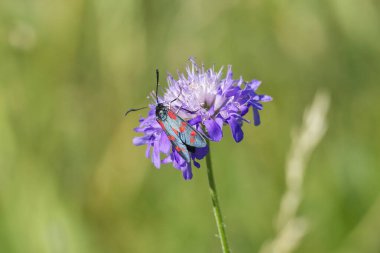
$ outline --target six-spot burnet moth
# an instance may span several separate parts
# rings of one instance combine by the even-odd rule
[[[172,144],[174,149],[178,152],[185,161],[189,163],[191,159],[190,154],[195,152],[195,148],[203,148],[207,146],[207,143],[203,135],[194,128],[171,109],[171,103],[178,99],[180,95],[175,99],[169,102],[168,105],[164,105],[164,102],[159,103],[158,98],[159,72],[157,68],[156,73],[156,81],[157,79],[156,88],[156,113],[155,111],[157,121],[165,133]],[[141,108],[134,109],[130,109],[124,114],[126,115],[131,112],[136,111],[147,108],[146,106]]]

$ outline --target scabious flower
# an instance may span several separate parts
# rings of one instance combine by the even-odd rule
[[[158,102],[167,103],[171,101],[170,106],[182,118],[188,121],[193,127],[213,141],[217,142],[221,140],[223,136],[222,127],[228,125],[236,142],[240,142],[244,136],[242,129],[243,122],[251,122],[244,117],[252,107],[254,125],[258,126],[260,123],[259,111],[263,109],[262,102],[267,102],[273,99],[269,96],[255,93],[261,82],[257,80],[245,82],[241,76],[240,79],[233,79],[233,74],[231,66],[228,66],[226,76],[222,78],[223,70],[223,66],[219,71],[215,71],[213,67],[206,70],[203,65],[201,67],[197,65],[194,59],[190,57],[190,63],[186,68],[186,75],[179,73],[177,79],[168,73],[168,87],[162,97],[158,97]],[[146,153],[146,157],[151,159],[156,168],[160,168],[160,164],[172,163],[174,167],[182,171],[183,177],[187,180],[192,179],[192,172],[191,163],[186,162],[172,146],[167,136],[156,120],[155,109],[155,102],[149,105],[150,110],[147,117],[141,118],[139,127],[135,128],[135,131],[144,135],[133,139],[134,145],[147,145]],[[196,148],[191,154],[191,160],[198,169],[201,165],[196,161],[206,156],[208,152],[208,147],[204,148]],[[156,102],[156,95],[151,93],[150,97]],[[166,157],[161,160],[161,153]]]

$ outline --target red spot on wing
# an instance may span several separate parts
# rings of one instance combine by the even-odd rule
[[[186,129],[188,125],[187,122],[183,121],[181,123],[180,129],[179,127],[180,132],[185,132]]]
[[[171,135],[168,135],[168,139],[171,141],[173,141],[177,138]]]
[[[194,143],[195,141],[195,137],[191,136],[190,139],[190,143]]]
[[[165,130],[165,127],[162,121],[161,120],[157,120],[162,129]]]
[[[178,146],[175,147],[175,149],[179,152],[183,150]]]
[[[168,113],[168,115],[170,118],[175,120],[177,117],[175,114],[174,112],[173,114],[173,112],[169,110]]]
[[[192,136],[196,136],[196,132],[194,130],[190,132],[191,137]]]
[[[174,128],[172,127],[173,132],[177,135],[178,135],[178,131]]]

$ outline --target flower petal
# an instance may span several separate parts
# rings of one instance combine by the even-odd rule
[[[192,158],[194,159],[195,158],[199,160],[203,159],[207,154],[208,154],[209,150],[208,146],[207,146],[203,148],[196,148],[194,153],[191,154]]]
[[[160,168],[161,161],[160,158],[160,143],[159,141],[155,141],[154,144],[152,156],[152,161],[154,165],[156,168]]]
[[[253,108],[253,112],[254,124],[256,126],[260,125],[261,122],[260,119],[259,111],[255,108]]]
[[[182,170],[183,167],[186,166],[186,162],[182,157],[177,151],[173,149],[172,158],[173,162],[173,166],[178,169]]]
[[[240,107],[241,113],[242,117],[243,116],[248,113],[249,109],[249,106],[244,105]]]
[[[226,97],[220,95],[216,95],[216,97],[214,103],[214,108],[216,111],[220,109],[225,103],[226,101]]]
[[[219,141],[222,139],[223,135],[222,129],[220,127],[213,119],[209,119],[204,121],[204,124],[207,130],[209,136],[211,140],[218,142]]]
[[[151,147],[152,146],[151,143],[147,143],[146,153],[145,151],[146,158],[149,158],[150,157],[150,153]]]
[[[232,118],[228,120],[228,122],[230,126],[233,137],[236,142],[240,142],[243,139],[244,135],[244,134],[241,128],[241,122],[240,122],[233,118]]]
[[[252,81],[247,83],[246,85],[255,91],[257,90],[261,83],[261,81],[257,80],[252,80]]]
[[[268,102],[273,100],[274,99],[270,96],[266,95],[260,95],[260,100],[263,102]]]
[[[217,124],[218,124],[221,129],[223,128],[223,126],[224,122],[222,118],[218,117],[215,119],[215,120]]]
[[[146,144],[149,140],[149,136],[141,136],[133,138],[133,144],[136,146],[138,146]]]
[[[250,101],[249,104],[254,108],[259,109],[257,110],[262,110],[263,109],[263,105],[260,103],[256,101]]]
[[[193,126],[194,125],[200,123],[202,121],[202,117],[199,115],[194,118],[188,121],[189,124]]]
[[[172,162],[172,158],[170,155],[168,156],[162,160],[161,161],[162,164],[167,164]]]
[[[171,148],[171,144],[166,134],[164,132],[161,134],[160,141],[160,151],[163,153],[167,154],[169,153]]]
[[[193,176],[191,168],[191,164],[189,162],[186,167],[182,170],[183,176],[185,180],[191,180]]]

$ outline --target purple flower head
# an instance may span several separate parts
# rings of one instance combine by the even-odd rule
[[[182,118],[186,120],[199,132],[203,134],[209,139],[217,142],[221,140],[223,136],[222,129],[224,125],[229,125],[233,136],[236,142],[240,142],[244,136],[242,129],[243,122],[251,122],[244,117],[252,107],[254,123],[257,127],[260,123],[259,111],[263,109],[262,102],[267,102],[273,99],[269,96],[255,93],[261,82],[256,80],[245,82],[240,76],[240,79],[233,79],[232,67],[228,65],[226,76],[222,77],[223,66],[219,71],[215,71],[213,67],[209,69],[205,70],[204,66],[199,67],[192,57],[190,63],[186,68],[186,76],[179,72],[177,81],[172,75],[168,74],[168,87],[165,91],[163,97],[158,97],[159,103],[165,103]],[[139,127],[134,130],[144,135],[133,139],[134,145],[147,145],[146,153],[146,157],[151,159],[156,168],[160,168],[161,163],[172,163],[174,167],[182,171],[184,179],[188,180],[192,178],[191,162],[186,162],[172,145],[167,136],[157,121],[155,111],[156,106],[155,102],[149,106],[150,108],[147,118],[141,118]],[[196,160],[200,160],[206,156],[208,152],[208,147],[204,148],[192,148],[190,153],[192,162],[198,169],[200,165]],[[151,93],[151,98],[156,102],[156,95]],[[161,153],[166,157],[161,160]]]

